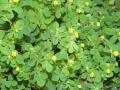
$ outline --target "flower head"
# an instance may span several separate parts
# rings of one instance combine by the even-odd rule
[[[9,0],[10,3],[19,3],[20,0]]]
[[[17,56],[18,52],[15,50],[11,52],[11,56],[15,58]]]
[[[80,83],[79,85],[76,86],[80,89],[81,87]]]
[[[81,9],[79,8],[77,8],[76,11],[77,14],[81,13]]]
[[[73,33],[74,31],[74,29],[73,28],[69,28],[68,31],[69,33]]]
[[[118,62],[115,62],[115,66],[118,66]]]
[[[57,58],[54,54],[51,58],[52,61],[56,61],[57,59]]]
[[[68,60],[68,64],[69,66],[73,66],[74,62],[74,60]]]
[[[109,72],[111,72],[109,68],[107,70],[106,68],[106,73],[109,74],[111,73]]]
[[[113,54],[113,56],[117,57],[118,55],[119,57],[119,52],[118,51],[114,51]]]
[[[99,27],[100,27],[100,22],[96,22],[96,26]]]
[[[102,35],[99,37],[101,41],[104,41],[105,40],[105,36],[103,35]]]
[[[78,32],[75,32],[74,34],[77,39],[79,36]]]
[[[81,48],[84,48],[85,46],[84,42],[83,44],[82,42],[80,45]]]
[[[93,72],[91,72],[90,75],[90,77],[95,77],[95,73]]]
[[[19,72],[20,71],[20,67],[18,65],[16,68],[16,72]]]

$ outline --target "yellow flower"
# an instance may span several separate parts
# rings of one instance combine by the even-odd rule
[[[19,66],[16,67],[16,72],[19,72],[20,70]]]
[[[118,36],[120,36],[120,32],[118,32]]]
[[[79,13],[77,14],[81,13],[81,9],[79,8],[77,8],[76,11],[76,13]]]
[[[67,83],[69,84],[70,82],[68,79]]]
[[[78,21],[77,25],[80,26],[81,25]]]
[[[115,62],[115,66],[118,66],[118,62]]]
[[[105,36],[103,35],[101,35],[100,38],[101,41],[105,40]]]
[[[90,75],[90,77],[95,77],[95,73],[93,72],[91,72]]]
[[[57,58],[54,54],[51,58],[52,61],[56,61],[57,59]]]
[[[119,56],[119,52],[118,51],[114,51],[113,54],[115,57]]]
[[[73,33],[74,31],[74,29],[73,28],[69,28],[68,31],[69,33]]]
[[[11,3],[15,2],[13,3],[19,3],[20,0],[9,0],[10,4]]]
[[[58,5],[58,1],[54,0],[56,1],[53,1],[54,6],[55,5]]]
[[[110,69],[106,69],[106,73],[109,74],[110,74],[111,70],[110,72]]]
[[[78,32],[75,32],[74,34],[77,39],[79,36]]]
[[[84,48],[85,46],[84,42],[83,44],[82,42],[80,45],[81,48]]]
[[[68,64],[69,66],[73,66],[74,62],[74,60],[68,60]]]
[[[89,4],[89,2],[84,3],[88,6]]]
[[[13,26],[15,29],[16,27],[16,23],[14,21]]]
[[[76,86],[80,89],[81,87],[80,83],[79,85]]]
[[[69,0],[70,3],[73,3],[73,0]]]
[[[96,22],[96,26],[99,27],[100,27],[100,22]]]
[[[16,43],[16,41],[17,43],[16,38],[13,37],[12,40],[13,43]]]
[[[18,52],[15,50],[11,52],[11,56],[15,58],[17,56]]]

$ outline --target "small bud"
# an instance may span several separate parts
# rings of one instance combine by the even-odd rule
[[[120,32],[118,32],[118,36],[120,36]]]
[[[81,9],[79,8],[77,8],[76,11],[77,14],[81,13]]]
[[[77,85],[77,86],[80,90],[81,86],[81,85]]]
[[[81,48],[84,48],[85,46],[84,42],[83,44],[82,42],[80,45]]]
[[[100,38],[101,41],[104,41],[105,40],[105,36],[103,35],[101,35]]]
[[[74,34],[77,39],[79,36],[78,32],[75,32]]]
[[[56,61],[57,59],[57,58],[54,54],[51,58],[52,61]]]
[[[84,3],[86,4],[87,7],[89,4],[89,2]]]
[[[58,5],[58,1],[54,0],[56,1],[53,1],[53,5]]]
[[[20,70],[19,66],[16,67],[16,72],[19,72]]]
[[[115,66],[118,66],[118,62],[115,62]]]
[[[73,0],[69,0],[70,3],[73,3]]]
[[[15,50],[11,52],[11,56],[15,58],[17,56],[18,52]]]
[[[74,62],[74,60],[68,60],[68,64],[69,66],[73,66]]]
[[[100,27],[100,22],[96,22],[96,26],[99,27]]]
[[[19,3],[20,0],[9,0],[10,3]]]
[[[81,25],[78,21],[77,25],[80,26]]]
[[[95,77],[95,76],[94,72],[91,72],[90,75],[90,77]]]
[[[69,33],[73,33],[74,31],[74,29],[73,28],[69,28],[68,31]]]
[[[110,72],[110,69],[107,69],[106,72],[108,74],[110,74],[111,70]]]

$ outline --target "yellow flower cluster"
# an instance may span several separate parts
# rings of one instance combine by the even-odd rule
[[[118,55],[119,57],[119,52],[118,51],[114,51],[113,54],[113,56],[117,57]]]
[[[81,87],[80,83],[79,85],[76,86],[80,89]]]
[[[77,8],[76,11],[77,14],[81,13],[81,9],[79,8]]]
[[[96,22],[96,26],[99,27],[101,26],[100,22]]]
[[[51,60],[55,62],[57,59],[57,58],[54,54],[51,58]]]
[[[20,0],[9,0],[10,3],[19,3]]]
[[[16,72],[19,72],[20,71],[20,67],[18,65],[16,68]]]
[[[111,72],[111,71],[108,67],[106,70],[107,75],[108,74],[112,73]]]
[[[81,48],[84,48],[85,46],[84,42],[83,44],[82,42],[80,45]]]
[[[100,38],[101,41],[104,41],[105,40],[105,36],[103,35],[101,35]]]
[[[95,73],[93,72],[91,72],[90,75],[90,77],[95,77]]]
[[[74,62],[74,60],[68,60],[68,64],[69,66],[73,66]]]
[[[11,53],[11,56],[15,58],[17,56],[18,52],[15,50],[14,49]]]
[[[74,34],[74,35],[77,39],[79,36],[78,32],[76,32],[73,28],[69,28],[68,31],[70,33]]]

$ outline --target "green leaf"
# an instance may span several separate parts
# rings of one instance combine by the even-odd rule
[[[101,82],[101,74],[98,72],[96,72],[95,78],[95,82]]]
[[[62,81],[66,81],[67,80],[67,76],[63,75],[65,74],[60,74],[60,80]]]
[[[0,50],[2,54],[7,55],[9,55],[9,51],[10,52],[8,48],[6,47],[1,47],[0,45]]]
[[[46,85],[48,89],[49,90],[56,90],[56,87],[52,82],[48,81]]]
[[[64,67],[62,68],[62,72],[65,76],[69,76],[69,72],[67,68],[68,67]]]
[[[109,35],[115,35],[116,33],[116,29],[114,28],[106,28],[102,31],[104,31],[104,34]]]
[[[73,41],[71,41],[67,46],[69,53],[73,53],[74,51],[78,51],[78,47],[76,43]]]
[[[52,80],[55,81],[59,81],[60,76],[61,74],[60,69],[56,69],[52,74]]]
[[[46,7],[45,9],[44,7],[44,14],[46,17],[50,17],[50,13],[52,13],[48,10],[50,9]]]
[[[38,86],[43,87],[45,84],[46,80],[42,79],[40,80],[38,80],[37,83]]]
[[[41,73],[36,73],[34,77],[34,79],[37,83],[38,86],[43,87],[45,85],[46,81],[46,80],[48,77],[46,73],[40,72]]]
[[[114,5],[115,1],[116,0],[109,0],[109,4],[112,5]]]
[[[52,76],[52,80],[54,81],[58,81],[59,79],[59,75],[54,73]]]
[[[60,9],[57,9],[55,13],[55,15],[58,19],[59,17],[60,19],[61,15]]]
[[[56,55],[59,60],[64,60],[68,59],[68,53],[66,51],[62,50],[63,51],[58,52]]]
[[[53,67],[48,61],[44,61],[42,64],[42,68],[46,69],[47,72],[52,72],[53,68]]]
[[[0,30],[0,39],[1,39],[5,36],[5,32]]]

